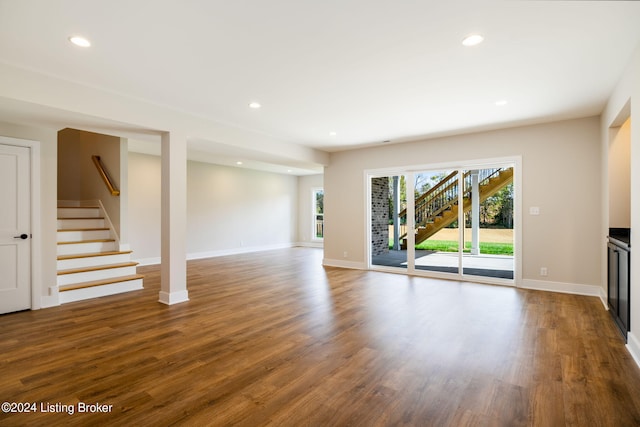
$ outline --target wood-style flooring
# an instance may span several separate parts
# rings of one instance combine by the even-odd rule
[[[186,425],[193,426],[554,426],[640,426],[640,373],[603,305],[597,298],[420,278],[376,272],[321,267],[322,250],[295,248],[189,262],[188,271],[189,302],[171,306],[158,303],[159,267],[139,268],[145,276],[145,290],[41,310],[0,316],[0,401],[77,406],[77,402],[112,405],[111,413],[42,413],[0,414],[0,426],[103,425],[142,426]]]

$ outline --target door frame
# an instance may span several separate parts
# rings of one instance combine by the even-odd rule
[[[365,209],[366,213],[364,251],[367,270],[384,271],[411,275],[491,284],[521,287],[522,283],[522,224],[523,220],[522,209],[522,156],[509,156],[496,158],[474,159],[452,162],[444,162],[428,164],[399,166],[391,168],[368,169],[364,171],[365,190],[366,194],[365,201]],[[487,277],[464,275],[462,271],[457,274],[442,274],[414,269],[411,264],[415,257],[412,247],[412,233],[409,233],[409,246],[407,255],[408,265],[406,269],[387,267],[372,266],[371,249],[371,190],[370,183],[372,177],[403,175],[413,178],[414,173],[427,170],[456,169],[480,169],[502,164],[513,164],[514,170],[513,180],[514,190],[514,276],[513,280],[496,279]],[[413,179],[407,179],[407,192],[413,194]],[[407,205],[413,209],[413,198],[407,197]],[[463,257],[460,252],[459,258]],[[412,229],[414,224],[410,223]],[[462,236],[458,237],[462,241]],[[463,215],[461,210],[460,217]]]
[[[31,310],[41,309],[42,289],[41,258],[41,247],[42,245],[40,197],[41,186],[40,175],[40,141],[14,138],[0,135],[0,145],[24,147],[29,149],[30,162],[30,227],[32,238],[30,239],[31,247],[30,255],[31,259],[30,265],[31,299]]]

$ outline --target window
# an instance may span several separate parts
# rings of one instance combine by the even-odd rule
[[[312,231],[312,240],[322,240],[324,236],[324,193],[323,188],[316,188],[312,190],[312,201],[313,205],[312,210],[313,214],[312,223],[313,230]]]

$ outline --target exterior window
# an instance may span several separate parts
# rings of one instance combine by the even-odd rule
[[[313,189],[313,194],[312,198],[313,204],[313,216],[312,223],[313,227],[312,234],[312,240],[322,240],[324,236],[324,192],[322,188]]]

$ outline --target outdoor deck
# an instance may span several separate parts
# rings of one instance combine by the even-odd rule
[[[487,255],[483,254],[477,255],[463,254],[463,274],[476,276],[506,279],[514,279],[514,260],[513,256],[503,255]],[[422,270],[450,273],[458,273],[458,254],[454,253],[420,250],[416,250],[415,255],[416,261],[415,269]],[[403,268],[407,267],[407,250],[390,250],[387,254],[372,256],[372,264],[378,266],[383,266]]]

